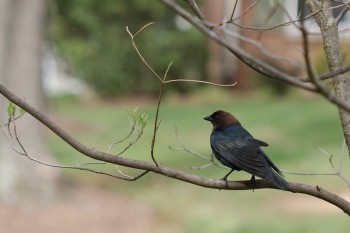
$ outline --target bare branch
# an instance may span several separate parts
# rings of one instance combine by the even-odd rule
[[[281,170],[282,172],[286,174],[299,175],[305,175],[310,176],[308,175],[317,176],[334,176],[332,175],[336,176],[339,175],[335,172],[314,172],[298,171],[293,171],[285,170]]]
[[[211,162],[212,163],[209,163],[199,167],[195,166],[190,166],[191,169],[198,170],[202,170],[207,168],[215,164]]]
[[[336,76],[340,74],[343,74],[350,71],[350,65],[345,65],[347,66],[344,66],[328,73],[317,76],[316,77],[317,79],[324,80],[335,77]],[[308,82],[313,81],[309,78],[303,80],[306,82]]]
[[[16,128],[15,121],[19,119],[21,117],[17,117],[14,115],[12,116],[10,116],[8,122],[5,124],[1,126],[1,128],[4,134],[7,138],[11,144],[11,149],[17,153],[21,155],[26,155],[26,152],[21,143],[18,143],[20,146],[22,150],[22,151],[16,148],[16,141],[13,136],[12,131],[14,131],[15,137],[17,140],[19,142],[18,137],[16,134]],[[13,129],[11,129],[11,125],[13,125]],[[6,130],[7,128],[7,132]]]
[[[142,61],[153,74],[157,77],[160,82],[165,84],[167,83],[178,82],[182,82],[199,83],[212,85],[216,86],[227,87],[231,87],[236,85],[236,83],[228,84],[218,84],[206,81],[199,80],[183,79],[178,79],[168,80],[166,81],[163,76],[163,80],[158,74],[149,64],[143,56],[136,45],[135,41],[134,40],[135,36],[139,34],[141,32],[147,27],[155,23],[150,23],[144,26],[138,31],[134,35],[130,32],[128,27],[126,27],[126,29],[131,39],[132,44],[139,57],[140,57]],[[166,76],[167,74],[169,69],[172,64],[172,62],[170,62],[165,73]]]
[[[156,165],[157,167],[158,165],[158,164],[156,160],[154,155],[154,151],[156,136],[157,132],[159,127],[160,121],[158,123],[158,119],[159,113],[160,105],[162,97],[162,92],[165,84],[163,82],[160,89],[159,94],[157,105],[156,115],[154,123],[154,128],[152,140],[151,147],[151,155],[152,159]],[[165,80],[166,76],[164,76],[164,80]],[[170,67],[169,65],[168,67]]]
[[[207,165],[203,165],[206,167],[210,166],[211,165],[215,165],[215,166],[228,169],[229,168],[221,164],[219,164],[215,162],[213,154],[210,155],[210,157],[208,157],[197,152],[187,147],[184,143],[179,134],[177,127],[175,127],[175,132],[177,139],[181,146],[182,147],[176,148],[169,146],[170,149],[174,151],[179,151],[181,150],[193,155],[200,158],[211,162]],[[198,169],[195,167],[190,167],[196,169]]]
[[[138,175],[134,177],[126,174],[124,173],[120,170],[118,165],[115,166],[116,170],[122,175],[123,178],[124,176],[125,180],[130,181],[135,181],[142,177],[151,171],[148,170],[144,171]]]
[[[306,30],[304,26],[304,21],[301,21],[301,25],[300,30],[302,34],[303,42],[304,57],[307,69],[307,72],[309,77],[315,85],[317,88],[319,93],[323,95],[326,99],[333,103],[334,103],[338,106],[347,111],[350,112],[350,106],[348,102],[340,99],[336,96],[331,93],[321,82],[313,69],[309,53],[309,48],[308,35]]]
[[[231,84],[219,84],[206,81],[199,80],[185,79],[175,79],[173,80],[168,80],[163,83],[167,83],[165,84],[169,83],[178,82],[183,82],[198,83],[211,85],[221,87],[232,87],[236,85],[238,83],[236,82],[235,82]]]
[[[345,6],[339,15],[334,21],[335,24],[339,24],[339,23],[343,18],[345,15],[349,10],[349,5],[350,1],[347,1],[347,3],[341,4],[337,7],[341,7]]]
[[[0,85],[0,93],[5,97],[18,106],[24,109],[27,113],[31,115],[39,121],[76,150],[85,155],[93,159],[110,163],[117,165],[149,171],[179,180],[207,188],[217,189],[240,190],[270,188],[275,189],[277,188],[266,180],[257,180],[253,183],[250,181],[231,181],[227,182],[219,180],[208,179],[177,170],[161,165],[156,166],[154,163],[143,161],[130,159],[119,156],[117,157],[113,155],[86,147],[71,136],[46,116],[38,111],[26,102],[12,93],[1,84]],[[314,186],[303,184],[288,182],[290,188],[288,191],[295,193],[302,193],[313,196],[326,201],[334,205],[343,210],[346,214],[350,216],[350,203],[336,194],[331,193],[318,186]],[[149,173],[144,171],[143,175]]]
[[[332,175],[333,176],[337,176],[346,183],[349,188],[350,186],[350,180],[345,177],[342,172],[343,163],[345,148],[345,144],[346,146],[345,139],[343,142],[342,149],[338,166],[336,167],[333,162],[333,155],[330,154],[325,150],[319,147],[315,146],[314,147],[321,152],[322,155],[326,155],[325,156],[328,160],[334,172],[314,172],[296,171],[292,171],[282,170],[283,173],[297,175],[315,175],[320,176],[320,175],[324,176],[328,176]]]
[[[253,39],[247,37],[237,32],[226,29],[228,28],[223,27],[219,27],[218,30],[220,30],[226,35],[231,36],[241,41],[252,45],[256,47],[262,54],[266,55],[266,56],[279,61],[283,61],[288,63],[302,70],[305,70],[305,66],[298,62],[292,59],[280,55],[272,52],[263,46],[262,42],[261,41],[257,41]]]
[[[195,18],[180,6],[176,2],[172,0],[160,0],[170,8],[200,30],[204,34],[213,39],[218,43],[226,48],[236,56],[243,62],[256,71],[271,78],[285,81],[290,84],[311,91],[315,91],[317,90],[313,84],[306,83],[299,79],[290,75],[289,74],[274,67],[246,52],[241,48],[237,45],[231,43],[222,36],[217,33],[209,28],[206,23],[202,21],[197,18]]]
[[[204,19],[204,17],[196,2],[194,1],[196,0],[185,0],[191,8],[192,10],[198,18],[203,19]]]
[[[246,29],[254,31],[261,31],[259,32],[265,31],[269,31],[282,27],[293,25],[296,27],[300,27],[295,23],[311,18],[317,13],[312,13],[302,18],[301,19],[300,14],[294,21],[291,17],[287,17],[290,19],[288,21],[273,25],[274,26],[266,27],[256,27],[244,25],[234,22],[238,20],[244,15],[254,8],[258,1],[255,1],[252,5],[247,8],[241,15],[232,20],[226,21],[222,23],[218,24],[214,24],[206,21],[206,25],[210,26],[210,28],[214,28],[222,26],[225,24],[231,24],[243,29]],[[287,11],[279,4],[278,5],[282,8],[280,9],[284,9],[284,13],[288,15]]]
[[[236,10],[238,3],[239,0],[236,0],[233,8],[232,11],[229,21],[232,21],[233,19],[234,14]]]
[[[143,57],[141,54],[141,53],[135,43],[134,38],[147,27],[153,24],[154,24],[154,22],[150,22],[152,23],[149,23],[144,26],[134,34],[132,34],[129,30],[128,26],[127,25],[126,29],[131,39],[132,44],[135,50],[143,62],[154,75],[162,82],[163,82],[161,78],[157,73],[147,62]]]
[[[130,130],[128,135],[126,135],[123,139],[113,142],[109,147],[107,151],[107,153],[110,153],[111,150],[114,146],[127,140],[133,133],[134,132],[136,123],[134,122],[133,122]],[[130,148],[131,144],[130,146],[131,142],[129,145]],[[121,154],[120,152],[119,154]]]
[[[241,18],[246,14],[257,5],[258,1],[259,0],[256,0],[246,9],[237,17],[233,19],[232,20],[233,12],[229,22],[227,22],[227,23],[231,22],[229,23],[236,21]],[[238,0],[237,0],[234,8],[235,9],[237,4]]]
[[[115,175],[111,173],[100,171],[94,169],[88,168],[86,168],[86,166],[93,165],[104,165],[107,163],[105,162],[89,162],[82,164],[76,164],[76,166],[72,166],[53,164],[45,162],[35,158],[28,154],[19,138],[18,133],[17,135],[16,121],[20,117],[16,118],[12,115],[9,121],[9,122],[4,125],[1,126],[2,130],[7,137],[8,139],[11,143],[13,151],[14,151],[19,154],[26,157],[30,160],[43,165],[56,168],[67,169],[71,169],[87,171],[92,172],[98,174],[106,175],[115,178],[129,181],[133,181],[141,177],[150,171],[145,171],[143,172],[139,175],[135,177],[127,176],[122,173],[118,170],[118,171],[122,176],[122,177]],[[16,141],[19,146],[20,146],[22,151],[20,151],[14,147]],[[14,136],[12,136],[11,129],[10,125],[13,125],[13,132]],[[5,125],[9,126],[8,127],[8,134],[5,130]]]

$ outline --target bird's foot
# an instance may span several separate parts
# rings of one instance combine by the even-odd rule
[[[228,183],[227,176],[226,176],[221,179],[219,179],[225,182],[225,188],[228,188]]]
[[[250,180],[251,181],[253,185],[253,189],[252,190],[254,193],[254,188],[256,184],[255,181],[255,177],[253,174]]]
[[[228,180],[227,179],[230,174],[235,170],[233,168],[229,173],[224,176],[221,180],[225,181],[225,188],[228,188]]]

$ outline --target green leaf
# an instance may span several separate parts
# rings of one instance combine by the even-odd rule
[[[132,113],[133,121],[134,124],[138,122],[139,118],[139,114],[138,109],[139,107],[138,106],[134,108]]]
[[[137,106],[131,111],[128,110],[129,119],[132,125],[136,125],[142,130],[143,130],[147,124],[148,116],[148,114],[139,110],[139,107]]]
[[[133,125],[133,119],[132,114],[128,109],[127,111],[129,118],[130,123]]]
[[[23,108],[20,108],[20,116],[22,117],[26,112]]]
[[[148,118],[148,114],[146,113],[142,113],[140,116],[140,118],[141,128],[144,129],[147,123]]]
[[[10,100],[7,108],[7,110],[9,117],[13,117],[15,115],[16,109],[16,107]]]

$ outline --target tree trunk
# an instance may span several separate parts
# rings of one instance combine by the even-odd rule
[[[41,83],[41,48],[44,36],[45,21],[45,0],[0,0],[0,82],[35,106],[43,111],[44,99]],[[11,202],[15,202],[21,200],[42,200],[52,197],[54,185],[54,181],[57,176],[57,171],[42,165],[33,165],[33,163],[24,157],[18,155],[11,149],[11,145],[5,136],[1,132],[0,137],[0,199]],[[18,121],[18,133],[21,141],[29,154],[46,161],[53,160],[48,151],[44,143],[42,128],[38,122],[27,114]],[[1,124],[5,123],[8,117],[6,111],[0,111],[0,120]],[[8,103],[4,99],[0,99],[0,108],[5,110]]]
[[[344,66],[343,58],[341,52],[341,48],[339,39],[338,26],[333,15],[332,5],[330,0],[308,0],[306,2],[311,12],[316,13],[314,16],[317,23],[320,28],[322,35],[325,54],[329,70],[334,71],[339,69]],[[334,87],[336,96],[340,99],[346,101],[350,101],[350,88],[349,83],[345,80],[349,79],[347,74],[341,74],[333,78]],[[350,154],[350,113],[340,108],[339,107],[339,112],[345,140]]]

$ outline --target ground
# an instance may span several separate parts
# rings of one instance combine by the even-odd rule
[[[15,233],[62,233],[60,232],[71,233],[81,232],[88,233],[101,233],[119,232],[128,233],[151,232],[153,221],[151,208],[144,205],[133,200],[128,199],[108,190],[99,190],[95,188],[80,188],[71,190],[56,202],[41,204],[35,206],[26,204],[20,206],[8,204],[0,203],[0,233]]]
[[[129,199],[109,189],[93,187],[71,187],[66,189],[56,202],[33,205],[27,204],[15,205],[0,203],[0,233],[44,233],[48,232],[53,233],[74,233],[78,232],[91,233],[113,233],[118,232],[129,233],[141,233],[158,231],[160,227],[151,206],[148,206],[144,203]],[[294,196],[293,201],[282,199],[273,201],[279,203],[277,206],[283,207],[280,211],[298,215],[301,214],[338,213],[339,209],[325,202],[303,195]],[[344,192],[342,196],[349,200],[350,197],[348,192]],[[178,232],[174,226],[169,226],[172,232]],[[264,203],[265,207],[273,206],[273,203]]]

